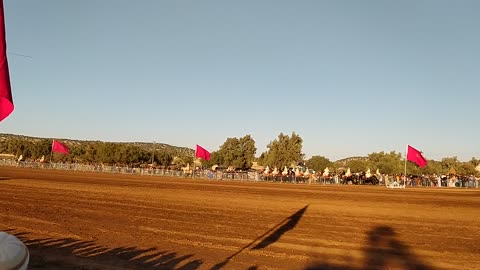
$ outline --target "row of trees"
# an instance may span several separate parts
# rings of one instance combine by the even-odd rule
[[[249,134],[239,139],[237,138],[228,138],[223,145],[221,145],[218,151],[212,152],[210,161],[202,161],[202,163],[205,167],[209,167],[215,165],[226,168],[231,168],[239,170],[247,170],[251,168],[254,161],[256,161],[261,165],[276,166],[280,168],[301,162],[304,156],[302,153],[302,144],[303,140],[297,134],[293,133],[291,136],[281,133],[278,137],[267,146],[268,150],[261,154],[259,158],[255,158],[256,150],[254,139]]]
[[[400,174],[404,172],[405,160],[402,154],[394,151],[390,152],[371,153],[366,157],[351,158],[334,162],[323,156],[314,156],[306,161],[302,152],[302,138],[294,132],[290,135],[280,133],[276,139],[269,143],[266,150],[257,159],[255,155],[257,150],[254,139],[249,135],[239,138],[227,138],[217,151],[212,152],[210,161],[201,160],[203,167],[210,168],[215,165],[225,168],[229,168],[237,170],[249,170],[255,161],[260,165],[280,168],[291,167],[301,164],[318,172],[322,171],[327,167],[332,171],[338,171],[350,168],[352,172],[359,172],[369,169],[374,173],[377,169],[384,174]],[[171,147],[161,144],[148,144],[148,147],[127,143],[65,141],[70,150],[70,155],[55,155],[51,157],[57,161],[87,163],[94,163],[139,166],[143,164],[151,164],[164,167],[172,165],[179,167],[194,163],[194,150],[179,151],[180,148]],[[50,157],[52,140],[48,139],[27,139],[19,137],[4,139],[0,140],[0,153],[9,153],[17,156],[22,155],[27,159],[38,160],[41,156]],[[479,165],[480,161],[474,158],[467,162],[461,162],[455,157],[448,157],[438,161],[429,160],[426,168],[420,168],[411,162],[407,162],[407,174],[447,174],[451,173],[467,175],[476,173],[475,168]]]
[[[327,166],[331,170],[338,171],[350,168],[352,172],[358,172],[365,171],[369,168],[373,174],[378,169],[383,174],[403,174],[405,171],[405,160],[401,153],[393,151],[388,153],[384,152],[372,153],[366,157],[360,158],[352,158],[347,160],[332,162],[327,158],[320,156],[314,156],[305,162],[306,166],[317,171],[324,170]],[[420,174],[434,175],[432,174],[443,175],[453,174],[464,175],[477,175],[480,173],[475,169],[480,163],[480,161],[474,158],[467,162],[460,162],[457,157],[445,157],[440,161],[428,160],[427,164],[423,169],[411,162],[407,162],[406,165],[407,174],[422,175]]]
[[[254,157],[256,151],[254,139],[249,135],[239,139],[235,138],[228,138],[218,151],[212,153],[212,160],[202,162],[205,167],[209,167],[215,164],[225,168],[231,167],[244,170],[251,168],[252,162],[256,160],[259,165],[268,166],[272,168],[276,167],[281,170],[286,166],[290,168],[299,164],[303,165],[318,172],[323,172],[324,169],[328,167],[330,171],[340,172],[350,168],[352,172],[360,172],[370,169],[373,174],[377,169],[383,174],[401,174],[405,172],[405,160],[401,153],[395,151],[372,153],[365,157],[351,158],[334,162],[323,156],[314,156],[309,159],[305,160],[302,151],[302,145],[303,141],[301,137],[293,132],[290,136],[282,133],[267,146],[268,150],[262,153],[258,159]],[[478,173],[475,169],[480,163],[480,161],[474,158],[467,162],[460,162],[457,157],[447,157],[439,161],[429,160],[426,167],[420,168],[413,163],[409,162],[406,163],[408,174],[450,174],[473,175]]]
[[[76,162],[81,163],[119,165],[139,166],[143,164],[151,164],[165,166],[173,164],[180,166],[193,162],[193,150],[185,152],[172,147],[166,147],[160,144],[156,145],[152,144],[153,149],[147,149],[144,147],[128,143],[123,143],[101,142],[97,141],[93,142],[86,142],[68,141],[64,142],[69,148],[69,155],[57,154],[52,154],[51,150],[52,144],[52,140],[48,139],[37,139],[11,138],[9,139],[0,141],[0,153],[7,153],[15,155],[17,157],[21,156],[26,160],[40,160],[42,156],[49,160],[64,162]],[[159,145],[159,149],[154,147]]]

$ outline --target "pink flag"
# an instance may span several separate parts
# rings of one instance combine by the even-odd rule
[[[69,153],[68,147],[65,145],[55,140],[53,140],[52,147],[52,152],[55,152],[67,154]]]
[[[198,145],[196,145],[196,156],[197,158],[201,158],[208,161],[210,160],[210,152],[205,149],[202,147]]]
[[[5,32],[4,13],[3,2],[4,1],[0,0],[0,18],[1,22],[0,31],[0,122],[4,120],[8,116],[9,116],[14,109],[13,99],[12,97],[8,66],[6,54],[6,41]]]
[[[421,167],[425,167],[427,163],[427,160],[422,156],[421,152],[417,150],[409,145],[408,144],[407,151],[407,160],[411,161],[415,163],[419,166]]]

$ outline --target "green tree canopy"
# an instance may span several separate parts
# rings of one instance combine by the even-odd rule
[[[310,169],[312,169],[316,171],[317,172],[323,172],[323,170],[327,167],[329,167],[331,170],[333,166],[333,164],[328,158],[321,156],[313,156],[305,162],[305,165]]]
[[[374,170],[378,169],[382,174],[401,174],[404,169],[404,163],[402,163],[402,155],[394,151],[389,152],[391,153],[387,153],[383,152],[375,153],[375,152],[368,155],[368,162],[367,166]]]
[[[345,167],[346,167],[350,168],[352,173],[354,173],[365,172],[370,163],[366,160],[362,159],[352,159],[348,161],[347,161],[345,165]]]
[[[172,162],[174,158],[173,153],[172,153],[169,151],[163,150],[165,151],[156,151],[155,154],[155,162],[156,162],[162,166],[165,167],[169,166]]]
[[[268,150],[262,154],[260,161],[259,159],[260,164],[269,166],[273,167],[282,168],[285,166],[290,167],[291,163],[296,164],[302,161],[303,156],[302,151],[302,145],[303,141],[301,137],[294,132],[293,131],[291,136],[286,135],[282,133],[279,134],[277,139],[271,142],[267,146]]]
[[[249,169],[252,165],[256,151],[255,142],[251,135],[246,135],[240,139],[236,138],[227,138],[227,139],[217,152],[212,153],[211,158],[212,163],[217,164],[223,167],[227,167],[231,166],[236,169],[240,169],[244,170]]]

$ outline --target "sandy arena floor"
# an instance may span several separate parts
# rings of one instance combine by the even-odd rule
[[[41,170],[0,167],[0,229],[16,235],[27,244],[31,252],[30,269],[40,270],[81,269],[254,269],[335,269],[339,270],[368,269],[480,269],[480,189],[453,189],[417,188],[405,190],[366,186],[330,186],[276,183],[232,182],[156,177]]]

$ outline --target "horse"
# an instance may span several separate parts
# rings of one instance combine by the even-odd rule
[[[360,183],[359,178],[357,174],[347,173],[349,172],[348,170],[346,174],[346,172],[342,172],[340,175],[340,180],[341,184],[347,184],[350,182],[355,185],[361,184]]]
[[[379,183],[379,181],[377,177],[376,176],[369,173],[368,172],[366,173],[362,171],[359,176],[360,182],[364,184],[378,185]]]

